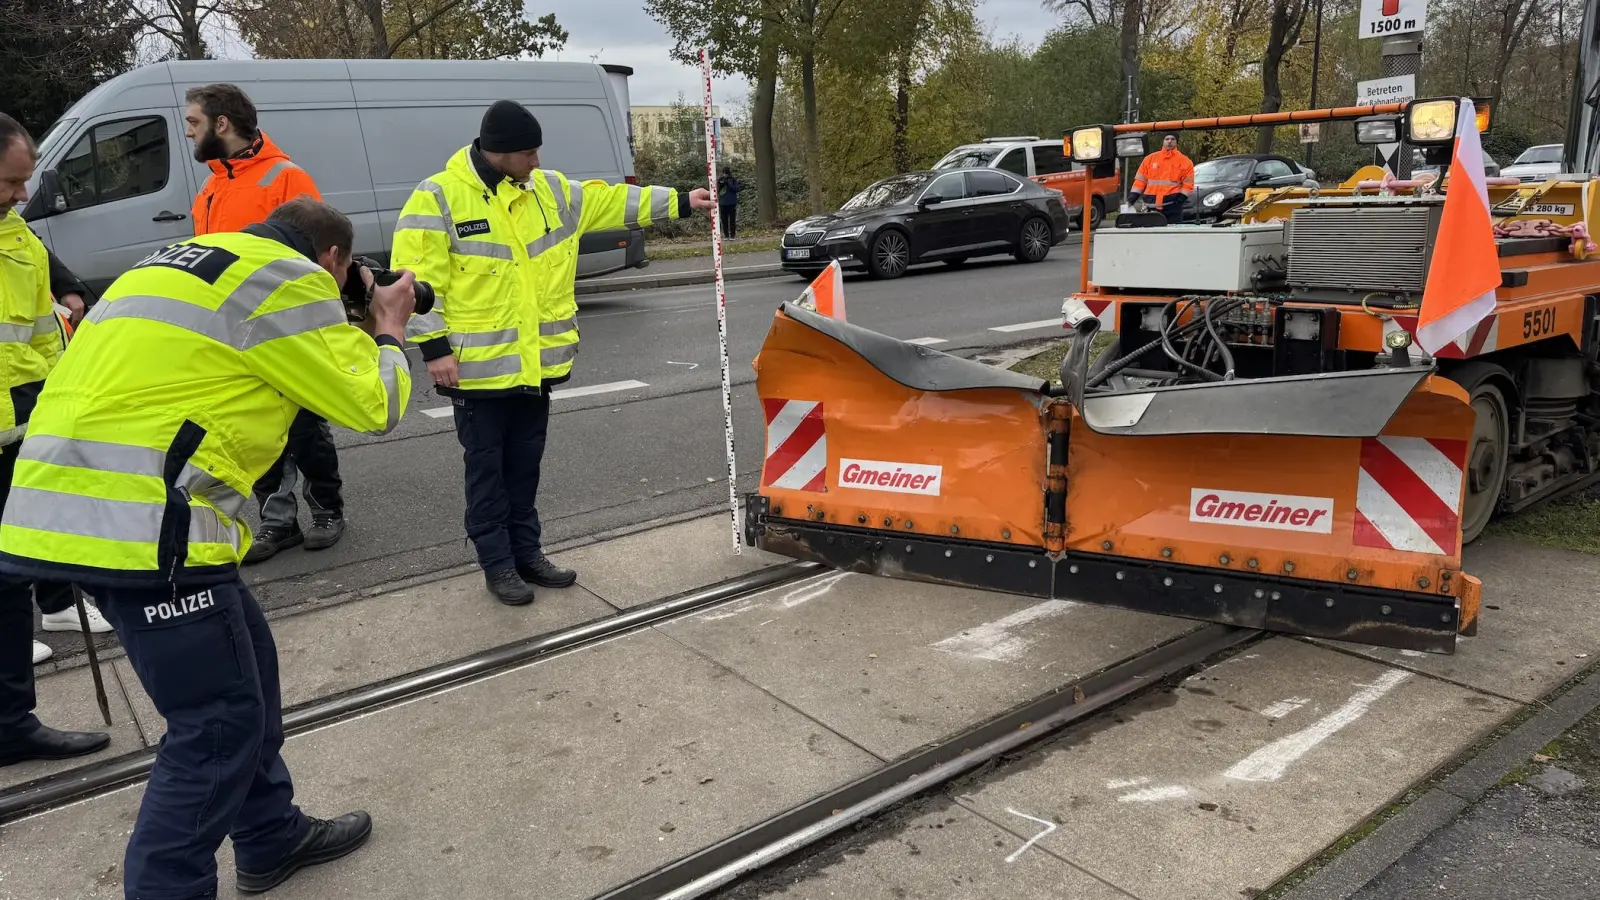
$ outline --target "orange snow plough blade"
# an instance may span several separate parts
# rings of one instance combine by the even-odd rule
[[[1048,392],[1046,382],[906,343],[786,303],[777,315],[756,363],[758,389],[767,417],[767,448],[760,489],[745,499],[746,542],[771,552],[855,572],[1083,602],[1305,635],[1447,654],[1476,625],[1480,583],[1460,570],[1460,509],[1474,415],[1463,389],[1421,367],[1226,382],[1091,395],[1077,404]]]

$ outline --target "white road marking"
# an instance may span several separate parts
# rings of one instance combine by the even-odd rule
[[[1145,785],[1151,781],[1148,777],[1141,777],[1132,779],[1119,779],[1108,781],[1105,787],[1109,790],[1117,790]]]
[[[923,346],[932,346],[949,342],[945,339],[930,337],[923,337],[908,340],[906,343]]]
[[[1188,795],[1188,789],[1183,786],[1169,786],[1155,787],[1129,793],[1118,797],[1118,802],[1156,802],[1164,800],[1183,798]]]
[[[1309,703],[1309,699],[1303,698],[1289,698],[1274,703],[1260,711],[1261,715],[1275,719],[1280,719],[1294,712]]]
[[[685,366],[692,370],[698,367],[699,363],[692,363],[668,361],[667,364],[677,366]]]
[[[1373,683],[1365,686],[1340,707],[1305,729],[1277,740],[1259,749],[1224,773],[1225,778],[1249,781],[1278,781],[1291,764],[1299,760],[1322,742],[1366,714],[1374,703],[1411,676],[1410,672],[1391,670],[1383,674]]]
[[[552,400],[579,397],[646,388],[649,384],[635,380],[622,381],[574,388],[555,388],[551,393]],[[453,416],[453,406],[446,406],[420,410],[423,414],[433,418],[444,418]]]
[[[1022,813],[1008,807],[1007,812],[1038,824],[1044,826],[1044,831],[1040,832],[1026,842],[1017,850],[1005,859],[1005,863],[1011,863],[1040,839],[1056,830],[1058,826],[1054,823]]]
[[[774,587],[762,591],[726,610],[705,613],[697,617],[703,621],[718,621],[732,618],[756,608],[792,608],[825,595],[834,586],[852,573],[835,571],[814,576],[804,579],[796,585]],[[787,591],[775,601],[757,603],[760,599],[776,592],[788,586]]]
[[[976,659],[1001,662],[1011,661],[1021,656],[1035,639],[1013,634],[1013,630],[1045,618],[1061,615],[1077,605],[1072,601],[1049,600],[1024,609],[1007,617],[980,625],[932,644],[934,649]]]
[[[1060,318],[988,328],[989,331],[1008,333],[1047,328],[1060,328],[1064,326],[1064,319]]]

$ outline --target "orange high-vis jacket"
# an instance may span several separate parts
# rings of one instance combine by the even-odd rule
[[[1140,166],[1133,184],[1133,191],[1160,205],[1170,195],[1176,193],[1191,195],[1195,192],[1194,166],[1190,159],[1179,150],[1163,150],[1147,155]]]
[[[321,201],[321,196],[312,178],[262,133],[243,155],[225,160],[208,161],[213,173],[195,199],[192,210],[195,235],[240,231],[246,226],[264,221],[271,212],[283,203],[302,195]]]

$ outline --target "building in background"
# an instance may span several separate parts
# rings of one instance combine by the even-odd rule
[[[631,106],[630,110],[636,149],[655,148],[675,142],[692,142],[698,146],[703,144],[703,115],[700,107],[683,105],[661,105],[657,106]],[[724,159],[748,161],[753,159],[753,142],[749,126],[730,124],[722,114],[719,107],[713,106],[713,117],[718,124],[719,154]]]

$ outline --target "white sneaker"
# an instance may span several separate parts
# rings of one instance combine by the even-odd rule
[[[53,654],[53,650],[48,645],[38,641],[33,641],[33,664],[37,665],[49,659]]]
[[[69,632],[81,632],[82,628],[75,603],[62,612],[43,615],[42,622],[44,631]],[[112,625],[106,620],[95,606],[86,602],[85,609],[89,622],[90,633],[107,633],[113,630]]]

